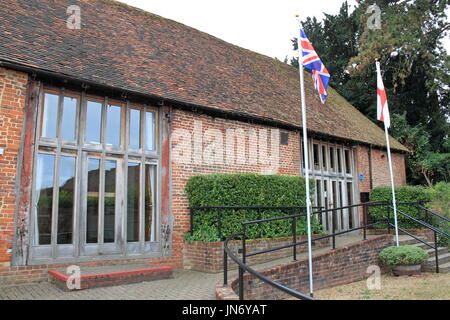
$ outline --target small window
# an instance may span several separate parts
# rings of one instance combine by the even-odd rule
[[[141,112],[140,110],[134,109],[130,109],[130,114],[129,135],[129,147],[132,149],[137,150],[141,148],[140,130]]]
[[[57,137],[57,123],[59,104],[59,96],[54,94],[46,93],[44,97],[44,107],[43,112],[42,125],[41,136],[45,138],[49,138],[54,139]]]
[[[350,174],[352,171],[350,157],[350,151],[348,150],[344,150],[345,163],[346,171],[347,174]]]
[[[338,172],[341,173],[343,172],[342,167],[342,163],[341,159],[342,155],[342,150],[338,148],[337,151],[337,160],[338,168]]]
[[[322,166],[324,171],[327,171],[328,170],[327,161],[327,157],[326,146],[322,146]]]
[[[152,151],[155,150],[156,127],[155,122],[156,121],[154,112],[145,112],[146,130],[146,150]]]
[[[106,144],[111,146],[118,147],[120,146],[121,130],[121,119],[122,107],[113,105],[108,105],[106,112]]]
[[[320,170],[320,165],[319,161],[320,157],[319,152],[319,145],[317,144],[313,144],[313,153],[314,169],[316,170]]]
[[[76,123],[77,115],[78,99],[73,97],[64,97],[63,104],[63,108],[61,126],[61,139],[65,141],[75,141],[76,137]]]
[[[335,171],[335,157],[334,148],[332,147],[331,146],[329,150],[330,156],[330,167],[331,171]]]
[[[87,105],[86,136],[86,143],[95,143],[99,144],[100,142],[101,131],[102,113],[102,103],[97,102],[93,101],[87,101]]]

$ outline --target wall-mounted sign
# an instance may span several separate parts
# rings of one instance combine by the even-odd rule
[[[364,180],[364,174],[360,173],[362,174],[359,174],[359,178],[360,182],[363,182]]]

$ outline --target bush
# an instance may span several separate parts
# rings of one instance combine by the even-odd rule
[[[186,186],[186,190],[190,207],[229,206],[305,206],[306,190],[304,179],[300,177],[275,175],[239,174],[215,174],[195,176],[190,178]],[[225,237],[242,231],[241,222],[265,218],[285,216],[300,212],[296,210],[282,210],[275,210],[227,210],[222,210],[222,235]],[[193,219],[194,233],[185,237],[187,241],[201,240],[206,241],[220,241],[218,230],[218,215],[216,210],[196,210]],[[292,220],[282,220],[255,225],[248,225],[247,230],[247,238],[251,239],[260,238],[272,238],[292,235]],[[306,234],[306,218],[300,218],[297,224],[297,235]],[[318,222],[312,219],[312,232],[321,232],[321,227]],[[311,194],[313,194],[313,184],[311,180]]]
[[[396,203],[407,202],[428,201],[430,196],[426,188],[419,186],[403,186],[399,187],[395,187]],[[384,186],[380,187],[377,187],[373,189],[370,195],[370,201],[385,201],[391,203],[392,201],[392,191],[391,187]],[[370,208],[370,217],[374,220],[378,220],[387,219],[388,215],[388,208],[384,206],[376,206]],[[417,207],[413,205],[397,205],[397,209],[404,213],[416,218],[420,218]],[[399,227],[404,228],[420,228],[420,225],[408,220],[402,221],[402,217],[399,213],[398,217],[399,223]],[[387,226],[381,223],[379,226],[383,228]],[[391,211],[391,219],[393,218],[393,214]]]
[[[428,259],[428,254],[423,248],[407,245],[404,246],[394,246],[388,247],[382,250],[379,255],[380,258],[383,263],[390,266],[403,265],[414,265],[423,263],[424,261]]]

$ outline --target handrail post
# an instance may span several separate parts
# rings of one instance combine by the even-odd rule
[[[332,249],[334,250],[336,247],[335,230],[335,216],[336,212],[334,208],[333,208],[331,212],[332,229]]]
[[[222,237],[222,227],[221,214],[221,210],[220,208],[216,208],[217,214],[218,223],[217,228],[218,236],[220,240],[221,242],[223,238]]]
[[[367,230],[366,232],[367,226],[367,204],[364,203],[363,206],[363,240],[367,240]]]
[[[240,265],[239,268],[239,300],[244,300],[244,288],[243,273],[243,269]]]
[[[293,245],[294,243],[293,250],[293,260],[296,261],[297,261],[297,247],[296,245],[297,241],[296,237],[297,229],[296,231],[297,220],[295,216],[293,219],[292,225],[293,239]]]
[[[434,233],[434,239],[435,253],[436,269],[436,273],[439,273],[439,269],[438,252],[438,243],[437,234],[435,230]]]
[[[227,286],[228,274],[228,256],[226,250],[224,249],[223,266],[224,274],[223,281],[223,285],[224,287]],[[225,247],[225,242],[224,245]]]

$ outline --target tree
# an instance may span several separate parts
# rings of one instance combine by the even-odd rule
[[[447,158],[446,154],[450,152],[448,138],[450,134],[450,94],[448,88],[450,81],[450,59],[442,44],[442,38],[450,28],[445,14],[446,0],[381,0],[375,1],[381,10],[381,29],[371,29],[367,22],[371,15],[367,11],[368,7],[374,4],[374,0],[360,0],[354,11],[350,13],[348,3],[344,2],[337,16],[326,14],[324,20],[320,22],[315,18],[308,18],[302,22],[306,33],[331,75],[330,85],[349,101],[354,106],[380,126],[381,122],[376,121],[376,85],[375,58],[381,58],[384,83],[386,87],[391,115],[404,115],[406,123],[401,123],[405,128],[414,129],[427,138],[427,153],[430,157],[421,159],[423,172],[418,172],[418,160],[411,159],[407,162],[411,165],[409,177],[409,183],[427,183],[447,178],[445,166],[438,168]],[[291,64],[298,67],[298,60],[292,59]],[[295,50],[297,47],[297,39],[292,39]],[[410,143],[405,138],[404,143]]]

